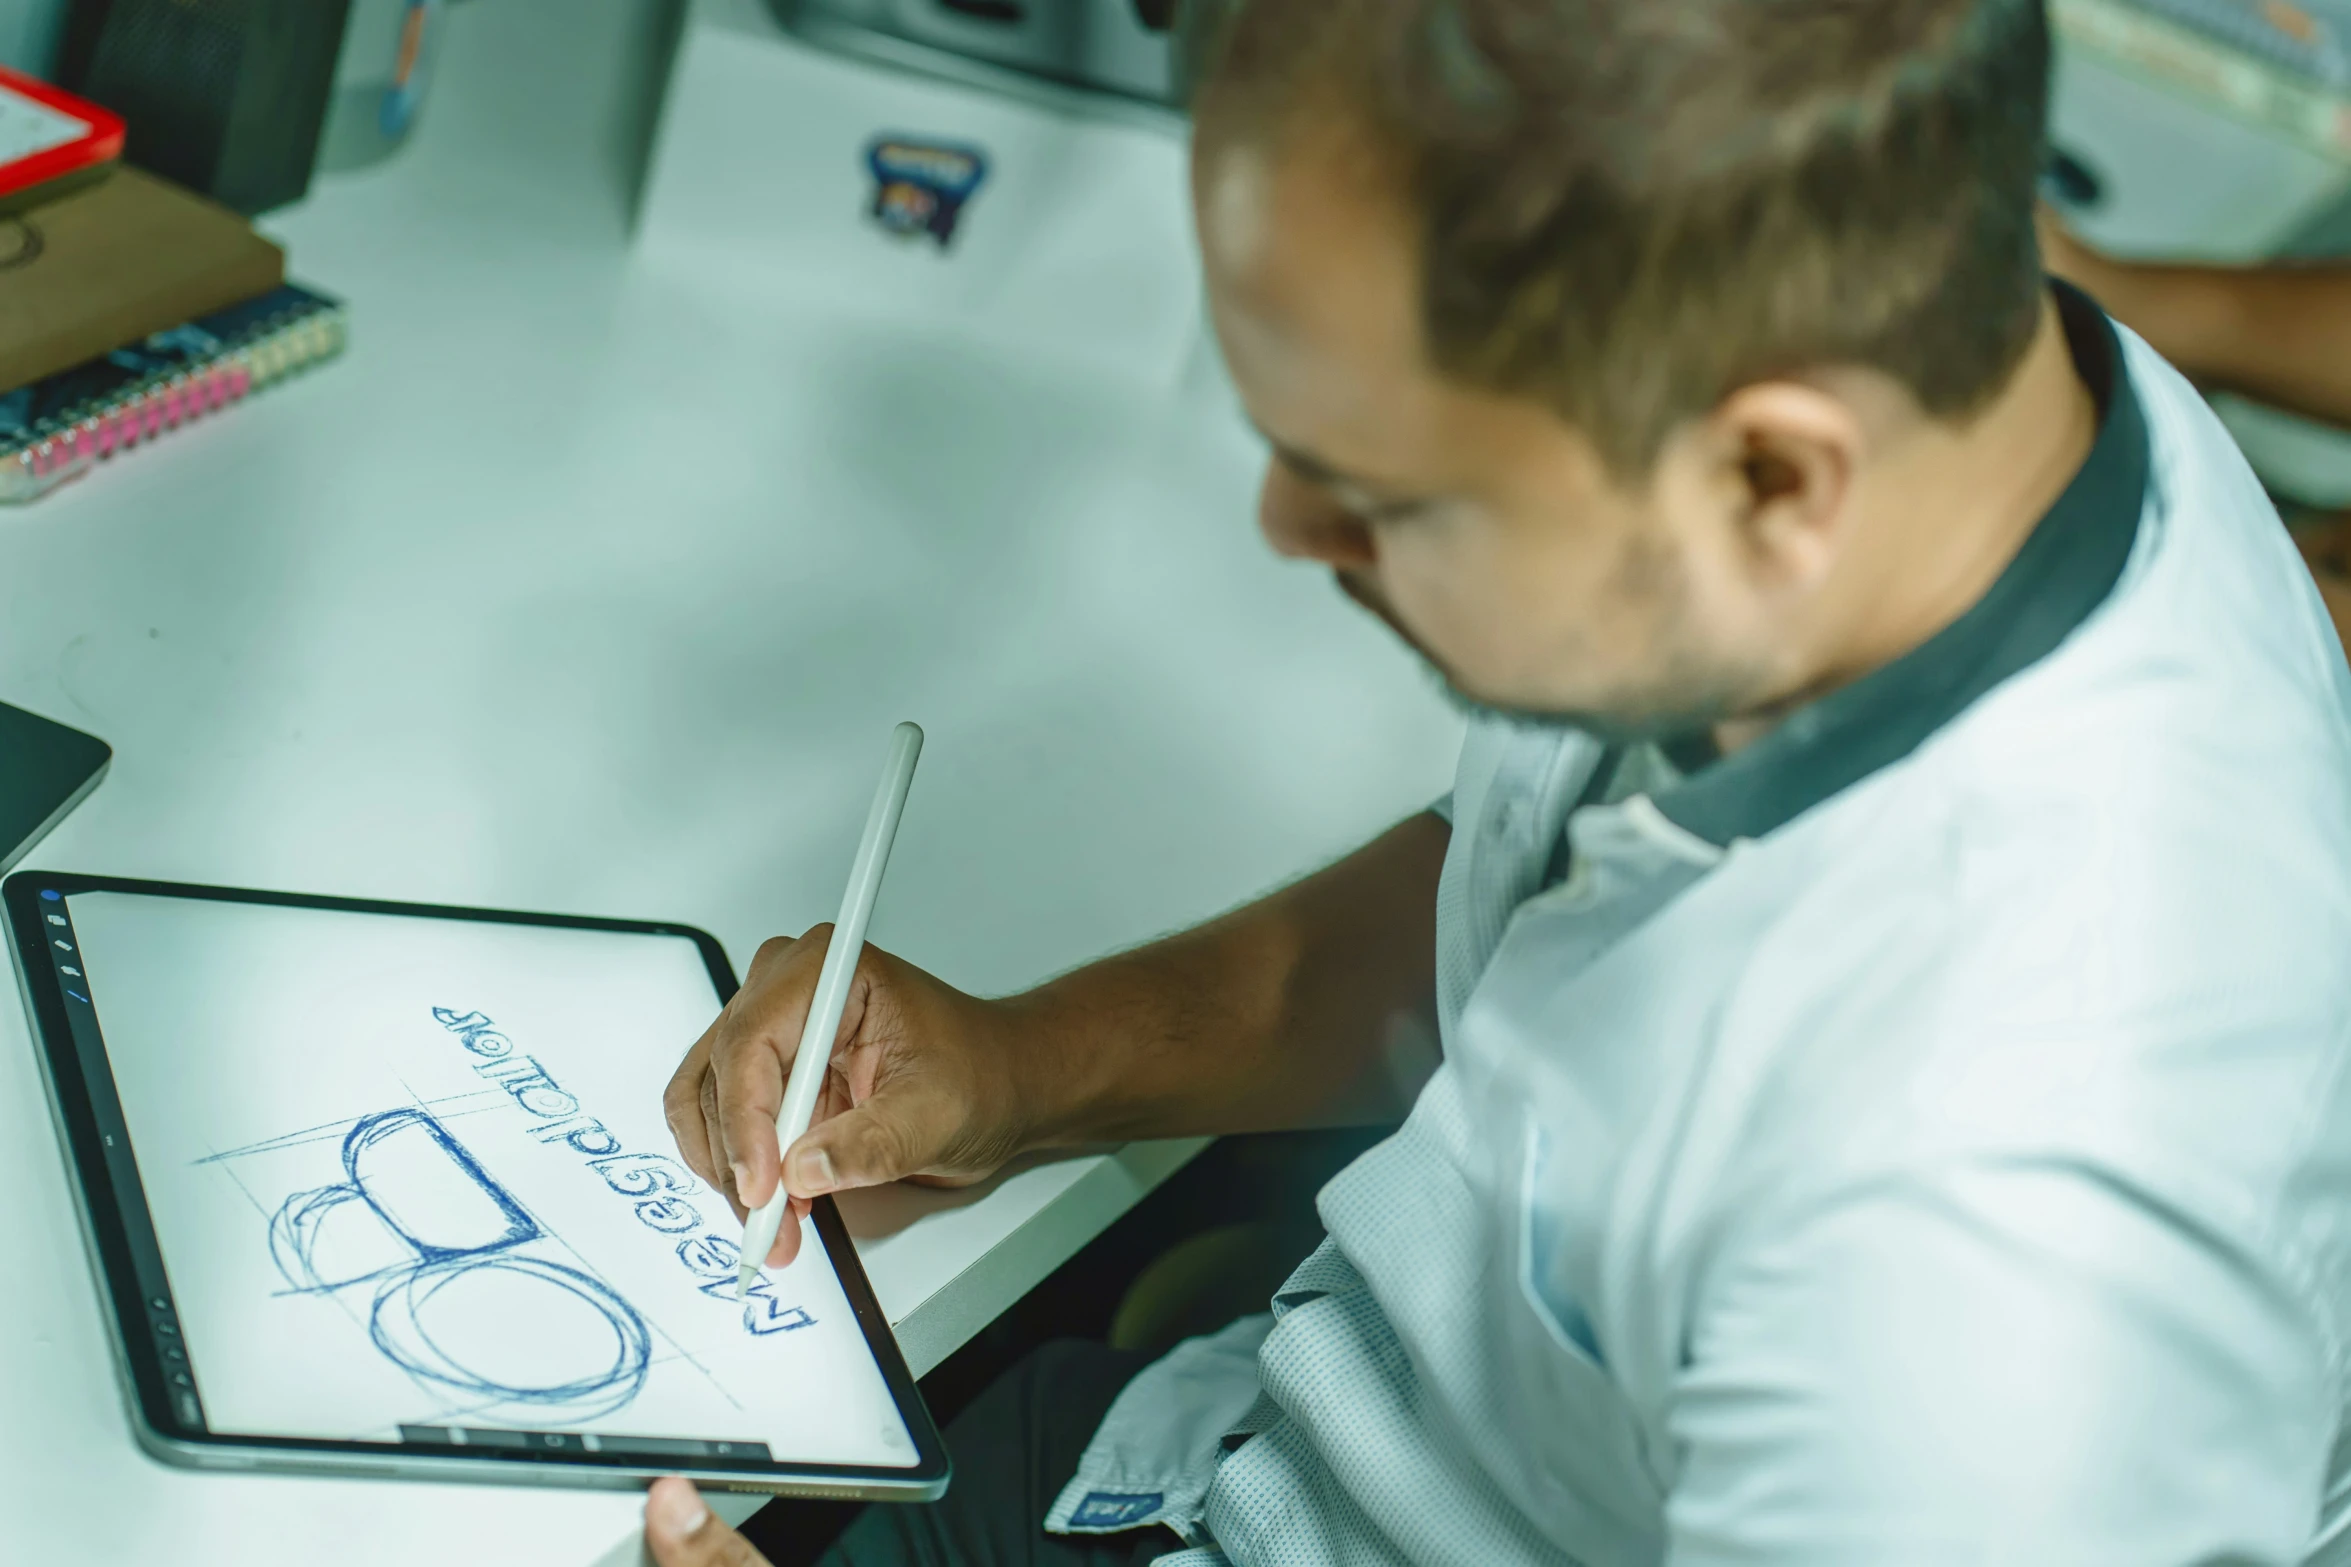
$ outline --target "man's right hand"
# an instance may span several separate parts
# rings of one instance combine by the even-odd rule
[[[977,1000],[871,945],[862,951],[811,1129],[779,1160],[774,1124],[832,928],[763,945],[741,990],[687,1055],[664,1096],[667,1119],[686,1162],[746,1215],[784,1182],[799,1218],[816,1195],[906,1178],[968,1184],[1032,1148],[1399,1120],[1436,1063],[1433,1011],[1435,892],[1451,829],[1439,816],[1421,813],[1329,868],[1208,924],[1080,968],[1019,997]],[[789,1262],[800,1238],[797,1223],[782,1226],[769,1264]]]
[[[833,927],[821,924],[797,940],[777,938],[762,945],[744,985],[686,1056],[664,1095],[665,1115],[685,1161],[731,1201],[740,1219],[770,1198],[781,1170],[797,1220],[818,1195],[912,1177],[959,1185],[984,1178],[1025,1148],[1036,1100],[1019,1080],[1008,1006],[971,997],[871,945],[862,951],[811,1128],[779,1162],[775,1121]],[[783,1225],[766,1264],[788,1264],[799,1245],[799,1225]]]

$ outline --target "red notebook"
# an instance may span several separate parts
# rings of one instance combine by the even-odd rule
[[[124,121],[109,111],[24,74],[0,66],[0,213],[58,196],[80,182],[103,175],[120,157],[124,142]]]

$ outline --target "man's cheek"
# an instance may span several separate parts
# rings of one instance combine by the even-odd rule
[[[1489,605],[1479,603],[1453,584],[1421,577],[1400,581],[1392,574],[1385,585],[1388,596],[1381,614],[1400,638],[1454,683],[1475,686],[1494,673],[1497,655],[1507,642],[1507,628]]]

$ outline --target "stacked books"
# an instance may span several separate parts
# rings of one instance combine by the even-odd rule
[[[338,301],[285,282],[283,252],[233,212],[135,168],[105,159],[27,189],[5,192],[0,214],[0,504],[31,500],[117,454],[335,354],[343,346],[346,317]],[[10,149],[23,152],[74,134],[76,114],[98,122],[106,113],[28,79],[0,70],[0,185],[6,182]]]
[[[33,500],[114,455],[217,410],[338,353],[345,342],[345,309],[330,297],[293,285],[282,285],[252,300],[206,315],[0,396],[0,504]]]
[[[2051,0],[2052,21],[2060,36],[2116,62],[2158,85],[2326,156],[2351,161],[2351,0]]]
[[[2275,176],[2276,207],[2261,219],[2262,239],[2189,253],[2241,264],[2282,252],[2292,255],[2338,254],[2351,236],[2351,0],[2051,0],[2051,17],[2062,40],[2166,98],[2251,129],[2276,154],[2255,177]],[[2351,504],[2351,436],[2226,391],[2211,396],[2214,409],[2271,493],[2330,509]],[[2148,172],[2146,188],[2164,196],[2163,170]],[[2171,253],[2161,246],[2136,248],[2131,253],[2155,258]]]

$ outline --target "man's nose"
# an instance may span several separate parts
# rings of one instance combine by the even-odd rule
[[[1277,553],[1288,558],[1317,561],[1337,569],[1361,569],[1377,564],[1377,551],[1369,527],[1320,488],[1303,481],[1278,460],[1269,464],[1261,491],[1259,524],[1266,540]]]

